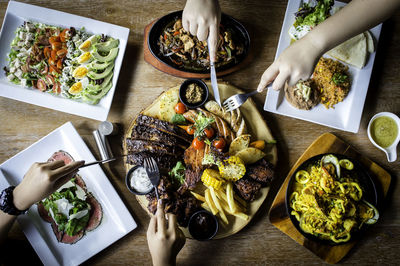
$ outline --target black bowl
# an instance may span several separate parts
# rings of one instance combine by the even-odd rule
[[[165,56],[160,52],[160,48],[158,44],[158,40],[165,28],[169,27],[173,24],[176,19],[182,17],[182,10],[173,12],[164,16],[154,23],[148,34],[148,45],[149,49],[153,56],[163,63],[175,69],[189,73],[206,74],[210,72],[209,68],[197,69],[182,67],[174,63],[170,58]],[[249,52],[250,46],[250,38],[248,33],[244,26],[239,22],[230,16],[225,14],[221,14],[221,25],[225,28],[233,29],[232,30],[235,34],[235,38],[240,42],[244,44],[244,51],[237,59],[230,63],[216,68],[216,71],[219,72],[223,71],[239,64],[245,59]]]
[[[179,96],[180,100],[183,104],[189,108],[196,108],[201,106],[204,105],[207,100],[209,96],[209,90],[207,85],[202,80],[198,79],[186,79],[181,85],[179,91]],[[195,104],[190,104],[192,103],[187,102],[185,94],[187,89],[189,85],[194,83],[200,86],[204,91],[204,93],[201,101]]]
[[[212,239],[217,233],[219,228],[219,226],[217,218],[211,213],[205,210],[201,210],[196,212],[190,217],[188,225],[188,229],[193,238],[200,241],[204,241]],[[199,215],[204,215],[208,217],[209,221],[211,221],[212,225],[210,226],[215,226],[215,229],[211,228],[209,235],[201,236],[200,237],[199,232],[196,231],[195,226],[196,220]]]
[[[130,177],[131,173],[137,169],[138,168],[144,166],[139,165],[131,168],[127,173],[125,179],[125,183],[127,187],[130,192],[136,195],[145,195],[149,193],[153,190],[154,190],[154,187],[152,187],[149,191],[145,192],[140,192],[136,191],[132,186],[131,188],[130,181]]]
[[[363,190],[363,199],[369,202],[375,206],[378,206],[378,202],[379,198],[377,189],[371,177],[361,163],[354,159],[344,155],[331,153],[327,153],[325,154],[320,154],[308,159],[299,166],[293,173],[291,177],[287,187],[285,201],[286,199],[286,209],[287,213],[293,224],[300,233],[304,235],[307,239],[324,244],[333,245],[338,245],[345,244],[353,240],[358,238],[368,225],[364,224],[360,230],[353,232],[349,241],[338,243],[332,241],[319,238],[311,234],[304,232],[300,227],[299,222],[294,216],[290,214],[292,209],[289,202],[290,196],[293,191],[293,185],[295,181],[295,175],[299,170],[306,169],[308,165],[311,165],[318,161],[324,156],[330,154],[336,156],[339,160],[343,159],[347,159],[354,163],[354,169],[351,171],[355,171],[359,180],[359,182]]]

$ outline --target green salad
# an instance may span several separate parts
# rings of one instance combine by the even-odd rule
[[[70,236],[74,236],[87,226],[89,219],[91,206],[86,201],[87,193],[79,186],[75,183],[75,179],[72,179],[66,183],[55,192],[45,199],[42,202],[46,210],[56,223],[59,231],[63,231]]]

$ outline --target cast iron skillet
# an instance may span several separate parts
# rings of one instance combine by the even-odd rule
[[[172,26],[175,20],[182,17],[182,11],[176,11],[166,15],[154,23],[148,35],[148,46],[150,51],[158,60],[175,69],[186,72],[191,73],[205,74],[209,73],[209,69],[205,68],[201,70],[197,70],[183,67],[176,64],[171,61],[169,57],[163,56],[160,50],[158,43],[159,38],[166,27]],[[234,38],[244,44],[244,52],[233,61],[227,64],[216,69],[217,72],[225,70],[230,68],[239,64],[244,60],[247,55],[249,51],[250,45],[250,38],[248,33],[244,26],[236,20],[230,16],[222,13],[221,16],[221,24],[224,28],[228,29],[228,28],[232,29],[235,34]]]
[[[355,171],[359,179],[359,182],[363,191],[363,195],[362,199],[364,199],[376,207],[378,206],[378,193],[375,185],[371,177],[368,173],[366,169],[356,160],[344,155],[331,153],[326,153],[315,156],[307,160],[300,165],[293,174],[290,179],[286,192],[286,210],[293,224],[300,233],[301,233],[308,239],[319,243],[331,245],[339,245],[348,243],[353,240],[359,238],[361,234],[368,226],[367,224],[364,224],[360,230],[352,232],[350,240],[346,242],[336,243],[332,241],[319,238],[311,234],[305,233],[300,227],[299,223],[295,217],[296,216],[291,215],[292,208],[290,206],[289,198],[292,193],[293,189],[293,185],[295,181],[295,174],[300,170],[306,169],[308,165],[314,164],[318,161],[325,155],[332,154],[338,158],[338,160],[345,159],[349,159],[354,165],[354,169],[351,171]]]

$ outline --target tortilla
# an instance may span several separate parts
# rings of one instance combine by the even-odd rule
[[[373,53],[375,50],[375,43],[373,38],[370,32],[368,31],[364,32],[364,33],[366,37],[367,43],[367,49],[369,53]]]
[[[346,41],[327,52],[327,54],[337,59],[352,65],[360,69],[364,67],[366,63],[367,55],[367,39],[363,33],[362,33]]]

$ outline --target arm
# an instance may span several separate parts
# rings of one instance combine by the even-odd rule
[[[267,85],[273,82],[273,89],[278,90],[284,87],[286,81],[289,85],[293,85],[300,79],[308,79],[312,73],[316,63],[325,52],[338,45],[344,41],[380,23],[390,17],[400,6],[400,0],[352,0],[349,4],[317,26],[303,38],[299,40],[284,50],[284,51],[273,64],[269,66],[263,75],[257,89],[259,91],[264,90]]]
[[[197,37],[200,41],[204,41],[208,38],[208,45],[210,45],[210,60],[215,63],[216,51],[217,53],[218,37],[219,25],[221,16],[221,12],[218,0],[187,0],[185,7],[183,11],[182,19],[183,27],[186,31]]]
[[[167,220],[166,222],[164,209],[163,205],[159,201],[157,209],[156,215],[151,218],[148,229],[147,234],[147,239],[149,248],[153,262],[153,266],[157,266],[176,265],[176,257],[184,245],[186,240],[186,239],[182,231],[178,228],[177,223],[176,216],[170,213],[167,214]]]
[[[19,185],[13,190],[13,202],[15,207],[19,210],[25,210],[37,202],[48,196],[73,177],[76,173],[78,168],[84,164],[84,161],[79,161],[66,165],[65,166],[63,161],[57,161],[49,163],[34,163],[30,168]],[[7,214],[0,210],[0,245],[5,240],[12,225],[16,218],[16,216]]]

